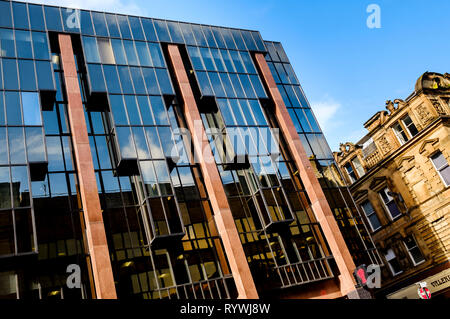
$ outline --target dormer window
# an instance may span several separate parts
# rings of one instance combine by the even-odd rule
[[[402,121],[407,130],[411,137],[411,138],[418,134],[418,131],[415,125],[411,119],[409,115],[406,115],[406,116],[402,118]]]
[[[401,145],[405,144],[408,140],[412,138],[416,135],[418,134],[418,130],[409,115],[405,115],[400,121],[395,124],[392,128],[395,134]]]

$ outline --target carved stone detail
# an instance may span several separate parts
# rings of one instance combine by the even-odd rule
[[[385,154],[389,152],[392,148],[392,147],[385,136],[383,136],[378,140],[380,147],[380,148]]]
[[[432,115],[431,114],[425,105],[422,102],[416,109],[418,116],[423,123],[427,123],[428,122],[432,119]]]

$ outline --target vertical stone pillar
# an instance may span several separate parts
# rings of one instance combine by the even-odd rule
[[[288,147],[299,171],[300,177],[304,184],[306,191],[311,202],[311,206],[327,240],[329,246],[340,272],[341,293],[351,298],[357,298],[358,294],[350,293],[356,290],[355,286],[356,282],[353,276],[355,265],[329,205],[309,160],[290,116],[267,63],[262,53],[255,53],[255,61],[262,79],[275,106],[275,116],[279,124],[282,133],[288,145]]]
[[[200,167],[203,173],[204,181],[214,213],[215,220],[230,266],[240,299],[254,299],[258,298],[257,292],[235,224],[224,189],[209,143],[193,93],[182,59],[179,49],[176,45],[168,44],[168,54],[181,95],[183,101],[182,105],[188,128],[191,134],[196,156],[200,163]]]
[[[76,164],[81,198],[86,230],[87,245],[89,250],[93,277],[95,285],[96,298],[101,299],[116,299],[116,292],[103,220],[92,157],[89,142],[81,95],[75,63],[72,45],[71,36],[67,34],[59,34],[58,39],[60,48],[64,79],[66,88],[68,104],[68,115],[72,136],[72,141]]]

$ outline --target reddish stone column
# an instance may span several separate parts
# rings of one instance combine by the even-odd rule
[[[183,108],[188,128],[192,136],[195,153],[200,163],[200,167],[203,173],[204,181],[214,213],[214,216],[218,231],[223,242],[224,247],[236,285],[239,294],[239,298],[248,299],[257,299],[258,295],[236,227],[220,176],[203,126],[201,118],[189,81],[182,59],[179,49],[176,45],[168,45],[168,53],[183,100]]]
[[[116,294],[114,281],[110,258],[104,226],[93,163],[89,142],[84,112],[72,46],[71,36],[67,34],[60,34],[58,35],[64,79],[66,87],[68,103],[68,116],[71,129],[73,147],[78,176],[79,186],[85,222],[87,245],[89,250],[92,268],[93,277],[95,285],[96,298],[101,299],[117,299]]]
[[[355,290],[356,282],[352,274],[356,268],[336,221],[317,178],[307,156],[299,136],[297,132],[266,61],[263,54],[255,53],[255,60],[262,78],[269,92],[270,97],[275,105],[275,116],[279,124],[282,133],[288,145],[288,147],[299,171],[300,177],[304,184],[306,191],[311,202],[311,206],[317,219],[320,224],[329,246],[340,272],[341,291],[342,295],[346,295]]]

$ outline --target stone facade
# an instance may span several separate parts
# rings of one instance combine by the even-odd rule
[[[356,202],[372,227],[372,236],[381,255],[386,257],[382,269],[382,288],[374,291],[376,296],[383,297],[404,287],[421,281],[437,272],[450,267],[449,259],[450,255],[450,184],[445,179],[446,172],[439,173],[432,160],[438,156],[450,163],[450,75],[426,72],[417,81],[414,92],[404,101],[399,99],[385,102],[387,111],[379,111],[363,125],[369,132],[357,144],[349,143],[341,144],[340,151],[333,154],[349,185]],[[438,295],[449,297],[449,289],[443,289]],[[384,201],[381,194],[385,189],[388,193]]]

